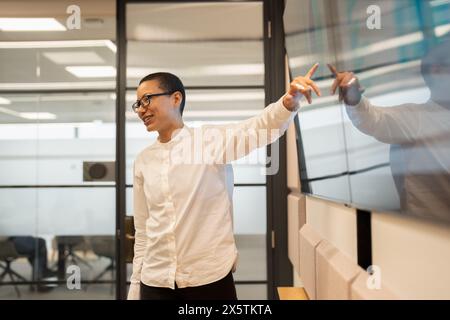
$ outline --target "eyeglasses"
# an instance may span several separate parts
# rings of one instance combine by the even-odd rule
[[[134,103],[133,102],[132,108],[135,113],[138,113],[138,110],[141,106],[145,108],[146,107],[150,105],[151,101],[152,98],[157,96],[170,95],[174,93],[175,92],[163,92],[165,93],[148,94],[144,94],[142,98]]]

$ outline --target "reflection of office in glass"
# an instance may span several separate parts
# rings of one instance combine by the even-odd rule
[[[338,101],[338,96],[323,97],[313,106],[304,109],[298,123],[302,151],[306,161],[301,165],[303,191],[337,200],[362,208],[395,211],[430,218],[449,220],[448,183],[448,111],[445,107],[447,90],[443,88],[447,82],[445,73],[449,49],[444,45],[437,49],[432,49],[444,40],[449,20],[444,13],[448,10],[446,5],[415,3],[411,1],[385,2],[380,5],[384,28],[376,31],[366,28],[366,9],[371,1],[360,1],[351,5],[336,5],[337,15],[329,16],[319,3],[310,6],[315,18],[310,20],[310,29],[306,32],[299,21],[290,18],[290,14],[285,14],[286,34],[290,69],[293,74],[306,61],[324,60],[337,66],[338,70],[352,71],[366,90],[360,107],[346,107]],[[305,39],[314,40],[315,46],[328,48],[326,58],[322,49],[314,50],[300,45]],[[330,88],[333,81],[328,79],[331,74],[324,66],[322,85]],[[424,68],[436,69],[437,75],[423,74]],[[328,27],[324,22],[331,18],[336,27]],[[421,15],[426,15],[434,17],[425,23]],[[291,1],[290,6],[295,10],[295,4]]]
[[[323,95],[310,106],[302,106],[296,124],[296,137],[292,134],[288,143],[288,175],[300,175],[300,183],[288,178],[289,196],[289,257],[309,299],[448,299],[449,293],[447,270],[449,266],[450,176],[449,165],[448,59],[450,51],[444,44],[450,30],[450,3],[446,1],[354,1],[340,0],[298,1],[285,1],[284,22],[290,79],[299,75],[308,63],[321,62],[317,80]],[[364,92],[361,103],[351,106],[340,102],[341,95],[348,98],[360,89]],[[367,28],[367,22],[375,7],[380,14],[381,29]],[[341,90],[334,95],[329,93],[338,76],[327,69],[327,63],[336,66]],[[372,290],[378,272],[382,273],[380,290]],[[298,174],[293,167],[293,162],[298,166]],[[423,66],[431,72],[425,75]]]

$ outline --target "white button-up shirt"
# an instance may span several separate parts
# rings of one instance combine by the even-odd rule
[[[281,97],[276,103],[272,103],[257,116],[236,124],[208,126],[201,127],[201,135],[195,129],[185,126],[167,143],[156,142],[143,150],[137,157],[134,164],[134,208],[135,240],[133,270],[128,299],[139,299],[140,282],[149,286],[175,288],[175,282],[179,288],[204,285],[217,281],[226,276],[231,270],[235,270],[238,255],[233,234],[232,200],[233,180],[230,162],[274,141],[282,135],[295,115],[284,107]],[[258,134],[270,130],[270,135]]]

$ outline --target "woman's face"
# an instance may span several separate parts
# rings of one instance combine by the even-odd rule
[[[149,132],[152,131],[160,131],[170,127],[174,121],[180,118],[179,112],[180,100],[177,93],[174,94],[151,97],[149,106],[143,107],[141,106],[138,110],[138,114]],[[137,90],[137,99],[140,100],[144,95],[162,93],[167,91],[159,87],[159,82],[156,80],[149,80],[140,84]]]

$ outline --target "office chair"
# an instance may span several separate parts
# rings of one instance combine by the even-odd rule
[[[12,269],[11,264],[16,259],[21,257],[16,250],[14,245],[11,241],[7,240],[0,240],[0,263],[0,268],[4,271],[0,275],[0,283],[2,283],[4,278],[9,275],[11,282],[22,281],[28,281],[24,277],[19,274]],[[19,299],[21,296],[21,294],[17,284],[13,284],[16,293]]]
[[[109,261],[108,265],[97,275],[92,279],[93,282],[97,281],[104,277],[108,272],[111,272],[111,281],[114,281],[115,259],[115,236],[96,236],[94,237],[90,237],[90,245],[94,253],[99,257],[106,257]],[[113,292],[114,284],[112,284],[111,289],[111,295]],[[86,286],[85,289],[87,291],[88,286]]]
[[[98,256],[102,256],[110,259],[110,263],[99,275],[94,278],[94,281],[98,280],[104,276],[109,270],[113,272],[115,263],[115,236],[99,236],[97,237],[91,237],[91,247],[94,253]],[[134,255],[134,220],[132,216],[125,216],[125,263],[132,263]],[[112,272],[112,278],[114,276]]]
[[[112,279],[114,278],[114,274],[113,274],[115,262],[115,240],[114,236],[100,236],[96,237],[91,237],[91,247],[93,251],[97,256],[101,257],[105,257],[109,259],[109,263],[107,267],[92,280],[96,281],[100,279],[109,271],[111,271],[111,275]]]
[[[85,243],[85,240],[83,236],[57,236],[56,241],[59,245],[63,245],[65,249],[64,251],[64,255],[63,259],[77,265],[81,263],[88,267],[88,268],[92,269],[92,266],[84,259],[75,253],[75,247]]]
[[[116,255],[115,244],[116,238],[113,236],[98,236],[96,237],[90,237],[90,245],[93,251],[96,255],[100,257],[104,257],[109,258],[110,262],[105,269],[96,276],[94,278],[92,281],[97,281],[101,279],[106,274],[111,271],[111,280],[115,281],[114,277],[115,261]],[[124,254],[126,263],[132,263],[134,255],[134,221],[133,216],[125,216],[125,250]],[[113,292],[113,285],[111,288],[111,295]]]

